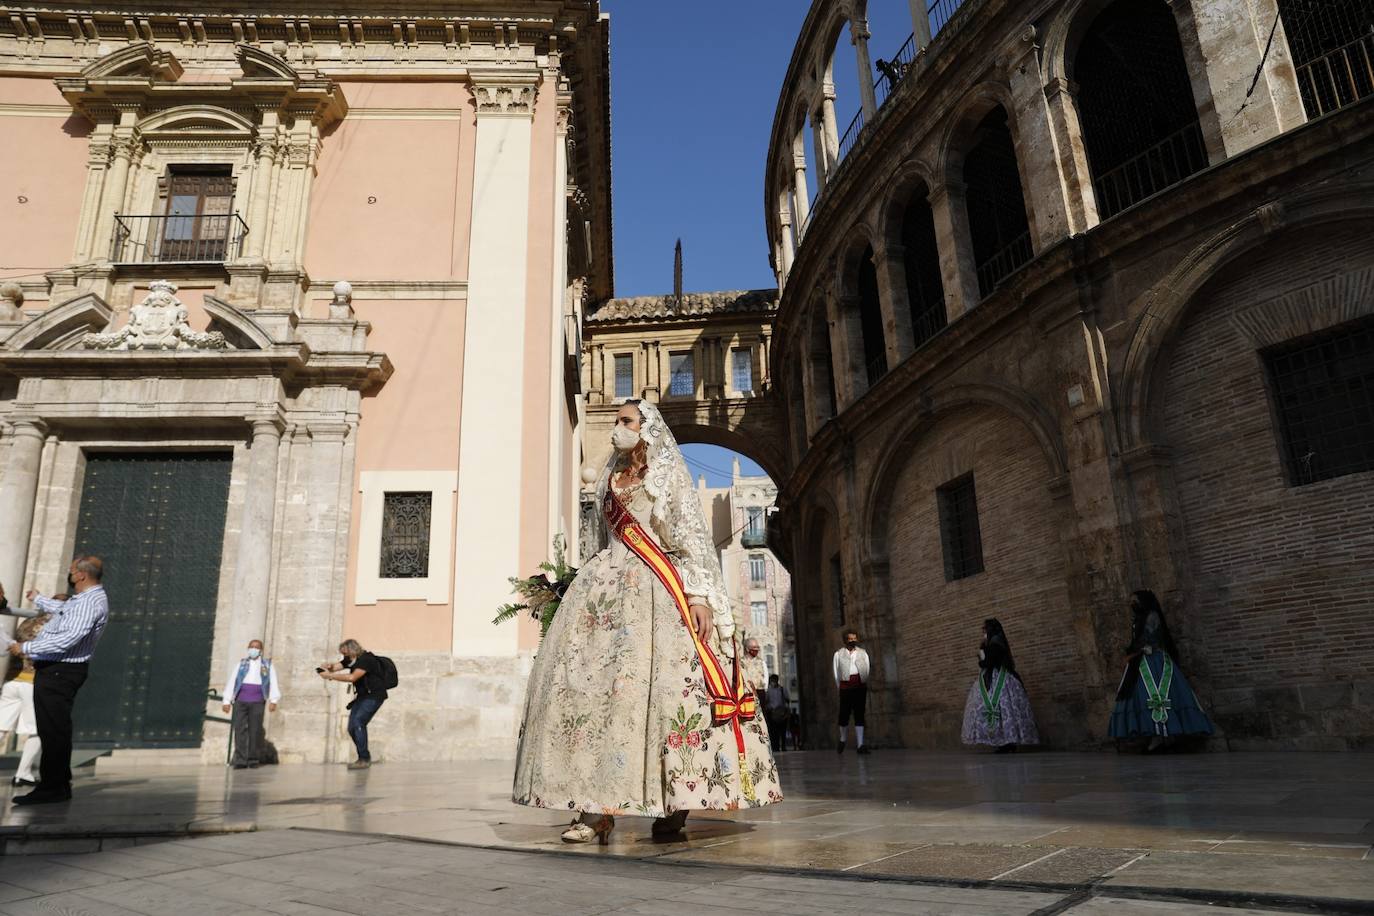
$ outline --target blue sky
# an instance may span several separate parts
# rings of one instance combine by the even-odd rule
[[[612,161],[616,294],[623,297],[671,292],[674,242],[680,237],[684,247],[684,285],[688,291],[762,288],[776,285],[769,265],[762,185],[772,121],[793,48],[809,4],[803,0],[699,0],[690,4],[665,3],[660,0],[602,0],[602,8],[611,14]],[[870,0],[871,53],[874,58],[890,58],[911,32],[908,0]],[[859,107],[853,48],[846,33],[837,44],[835,71],[837,117],[842,131]],[[704,473],[713,487],[727,483],[734,452],[712,445],[687,445],[683,448],[694,476]],[[744,460],[744,474],[764,473],[752,461]]]

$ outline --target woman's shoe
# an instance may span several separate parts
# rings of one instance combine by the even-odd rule
[[[614,826],[614,818],[609,816],[603,816],[597,821],[590,824],[579,820],[574,822],[561,836],[563,841],[569,843],[588,843],[594,838],[603,846],[608,845],[610,834]]]
[[[667,816],[656,818],[651,827],[651,834],[656,837],[671,836],[683,833],[689,812],[684,809]]]

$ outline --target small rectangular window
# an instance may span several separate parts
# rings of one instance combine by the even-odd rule
[[[938,488],[937,496],[946,581],[953,581],[981,573],[984,569],[980,531],[973,474],[969,474]]]
[[[761,586],[765,583],[766,577],[766,566],[764,557],[761,555],[751,555],[749,559],[750,581],[752,586]]]
[[[614,358],[614,398],[634,398],[633,358],[631,354],[616,354]]]
[[[1263,354],[1271,383],[1282,444],[1284,463],[1290,486],[1299,486],[1374,468],[1374,318],[1364,318],[1274,347]]]
[[[380,578],[387,579],[414,578],[427,578],[429,574],[430,534],[432,502],[432,492],[388,492],[384,494],[380,567]]]
[[[748,348],[737,348],[732,351],[732,384],[735,391],[739,393],[752,393],[754,389],[753,378],[752,350]]]
[[[695,393],[695,381],[693,352],[670,353],[670,384],[669,395],[683,397],[693,397]]]
[[[845,606],[841,557],[837,552],[829,560],[832,597],[835,613],[835,618],[834,622],[836,626],[843,626],[845,622]]]
[[[768,619],[767,606],[766,602],[750,602],[752,622],[755,634],[761,633],[768,628]]]

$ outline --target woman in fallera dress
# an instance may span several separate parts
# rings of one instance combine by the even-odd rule
[[[1178,654],[1158,599],[1152,591],[1140,590],[1132,595],[1132,639],[1125,652],[1127,659],[1108,733],[1116,739],[1150,737],[1144,753],[1154,753],[1176,738],[1185,735],[1212,735],[1213,727],[1178,665]]]
[[[996,618],[985,619],[978,657],[980,672],[967,697],[961,738],[965,744],[995,746],[1000,753],[1014,752],[1018,745],[1039,744],[1039,738],[1028,697],[1014,661],[1004,629]]]
[[[692,810],[729,810],[778,802],[782,797],[766,731],[752,694],[742,688],[734,617],[702,508],[678,445],[655,406],[631,400],[620,409],[612,436],[613,453],[597,479],[599,552],[583,565],[564,597],[533,664],[516,762],[513,797],[520,804],[576,812],[580,817],[562,834],[565,842],[607,841],[616,814],[655,817],[654,834],[678,834]]]

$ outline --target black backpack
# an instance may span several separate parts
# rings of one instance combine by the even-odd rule
[[[387,690],[395,689],[399,683],[398,671],[396,665],[389,657],[381,656],[374,656],[378,664],[381,688]]]

